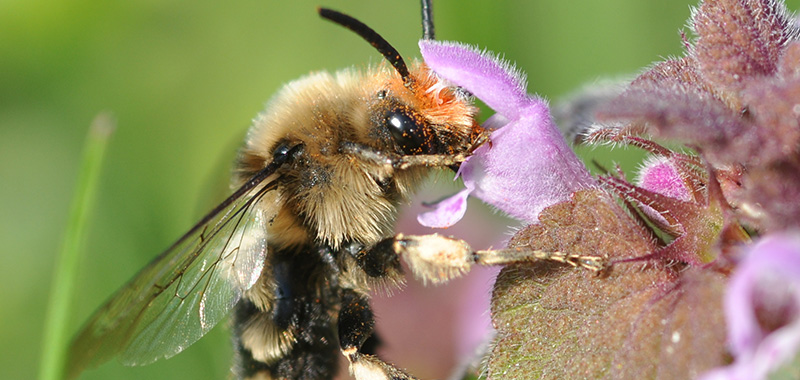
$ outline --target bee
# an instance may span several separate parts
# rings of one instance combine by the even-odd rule
[[[377,286],[391,286],[401,281],[402,273],[393,228],[398,206],[407,200],[428,173],[439,168],[455,168],[487,139],[487,133],[476,121],[477,110],[468,94],[441,81],[422,62],[408,66],[395,48],[373,30],[350,16],[321,7],[318,14],[357,33],[379,51],[388,63],[360,71],[351,68],[334,73],[320,72],[286,84],[255,119],[237,159],[232,182],[237,190],[140,272],[91,317],[71,344],[66,371],[68,378],[118,355],[124,364],[142,365],[175,355],[194,343],[222,320],[232,314],[236,377],[259,379],[329,379],[337,373],[339,356],[344,354],[356,379],[412,379],[411,375],[374,356],[374,323],[368,293]],[[423,38],[433,39],[434,33],[429,0],[423,0]]]

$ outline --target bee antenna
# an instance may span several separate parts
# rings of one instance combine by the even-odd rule
[[[421,3],[422,18],[423,38],[425,40],[435,40],[435,31],[433,22],[432,5],[432,0],[422,0]]]
[[[403,59],[397,50],[375,31],[363,23],[348,15],[326,8],[318,8],[318,12],[321,17],[336,23],[344,27],[353,31],[364,39],[380,52],[383,56],[396,70],[400,75],[406,84],[410,83],[410,76],[409,71]]]

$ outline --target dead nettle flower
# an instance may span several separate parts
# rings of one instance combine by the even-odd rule
[[[722,313],[717,304],[721,302],[722,276],[696,269],[715,259],[714,245],[722,227],[723,216],[719,192],[708,191],[709,178],[700,159],[672,151],[633,135],[612,139],[647,149],[657,156],[643,169],[638,186],[627,182],[623,176],[605,176],[595,180],[567,144],[553,122],[545,101],[527,94],[521,75],[494,57],[461,44],[425,41],[419,43],[426,63],[438,75],[474,94],[498,113],[487,121],[487,126],[496,128],[487,142],[460,169],[467,189],[437,205],[437,210],[419,217],[422,224],[445,227],[457,222],[463,215],[469,193],[514,217],[532,223],[512,238],[510,247],[589,256],[600,256],[614,264],[609,274],[599,277],[544,262],[525,267],[510,265],[499,274],[493,293],[492,318],[498,332],[487,370],[490,378],[529,378],[537,373],[551,373],[555,378],[600,377],[624,378],[656,371],[672,378],[693,377],[708,369],[724,364]],[[662,334],[668,334],[672,340],[664,349],[681,353],[656,362],[651,357],[654,348],[661,350]],[[616,192],[629,208],[628,212],[612,199],[611,194]],[[692,313],[710,308],[702,320],[688,318]],[[646,269],[626,262],[647,263]],[[687,356],[696,350],[705,354]],[[666,233],[670,240],[659,240]]]
[[[586,141],[598,141],[601,137],[610,141],[639,147],[648,151],[652,155],[642,164],[636,183],[627,182],[623,173],[600,176],[599,181],[618,195],[640,224],[650,226],[652,238],[660,241],[654,251],[635,260],[655,259],[665,262],[677,262],[692,265],[702,265],[714,261],[719,255],[718,245],[721,234],[730,241],[740,241],[746,238],[738,223],[725,221],[725,213],[729,208],[725,202],[720,183],[713,177],[709,177],[700,159],[694,156],[669,150],[654,142],[637,136],[610,136],[603,131],[596,131]]]
[[[498,277],[493,295],[492,315],[498,336],[489,360],[488,377],[524,378],[545,372],[556,377],[607,377],[690,378],[705,373],[714,378],[761,378],[787,358],[795,360],[800,340],[798,287],[800,246],[798,234],[771,235],[800,227],[800,33],[781,2],[770,0],[707,0],[694,9],[690,23],[698,38],[685,42],[687,55],[658,63],[633,81],[624,93],[598,110],[600,123],[587,132],[584,142],[633,145],[651,153],[633,184],[618,170],[593,179],[557,132],[544,101],[526,94],[522,76],[494,57],[461,44],[421,41],[422,56],[434,72],[473,94],[499,113],[486,122],[496,129],[489,142],[460,167],[466,189],[418,219],[425,225],[445,227],[457,222],[464,213],[469,193],[517,218],[534,224],[520,231],[511,241],[512,247],[602,255],[613,264],[607,277],[591,278],[557,265],[544,263],[506,267]],[[678,152],[653,142],[654,137],[680,142],[695,153]],[[761,238],[749,249],[750,237],[743,226]],[[608,193],[616,194],[623,204],[609,201]],[[734,252],[751,251],[741,262]],[[558,323],[560,332],[552,332],[551,324]],[[773,273],[784,280],[766,280]],[[726,303],[723,325],[722,298]],[[726,347],[724,328],[729,328]]]
[[[423,40],[420,45],[422,55],[427,65],[438,75],[470,92],[498,113],[486,121],[486,127],[496,129],[490,137],[490,142],[480,147],[460,168],[459,174],[463,178],[466,189],[436,205],[436,210],[418,216],[420,223],[429,227],[448,227],[458,222],[465,213],[467,196],[471,194],[515,218],[530,222],[537,222],[539,213],[546,207],[568,199],[575,191],[596,186],[596,182],[580,160],[568,146],[555,125],[544,100],[527,94],[524,76],[493,55],[463,44]]]

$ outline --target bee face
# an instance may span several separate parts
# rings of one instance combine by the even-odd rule
[[[413,69],[409,86],[394,76],[375,96],[374,104],[370,107],[371,125],[383,134],[383,140],[390,142],[383,148],[392,149],[400,155],[452,155],[466,152],[472,145],[475,131],[481,129],[474,121],[476,110],[468,99],[461,97],[452,89],[441,83],[439,79],[424,66],[420,64]]]
[[[247,142],[241,153],[234,186],[239,186],[273,160],[276,151],[292,146],[303,146],[302,158],[281,169],[281,182],[272,202],[260,202],[270,209],[265,212],[273,217],[273,243],[278,246],[293,246],[305,244],[311,238],[338,249],[344,241],[358,241],[368,245],[376,243],[391,232],[398,204],[409,196],[423,176],[435,168],[436,164],[398,167],[386,162],[409,156],[451,156],[469,151],[474,145],[476,136],[481,130],[474,120],[476,110],[468,100],[441,83],[423,64],[412,66],[409,86],[391,67],[375,67],[362,71],[350,69],[333,74],[319,73],[287,84],[259,116],[248,134]]]

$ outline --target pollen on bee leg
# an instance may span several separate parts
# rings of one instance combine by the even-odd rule
[[[411,236],[399,234],[395,237],[394,249],[397,254],[403,256],[416,277],[421,279],[425,282],[429,281],[435,284],[443,283],[460,276],[469,271],[475,260],[470,246],[462,240],[444,236],[438,234]]]
[[[380,380],[389,379],[384,369],[378,363],[374,363],[367,360],[360,360],[354,361],[351,359],[350,371],[355,378],[359,380]],[[359,359],[364,359],[364,357],[360,355]]]
[[[352,156],[351,162],[357,163],[363,161],[382,166],[387,173],[392,173],[396,165],[396,161],[400,160],[400,156],[395,155],[387,152],[382,152],[365,145],[352,142],[343,142],[339,148],[341,153]]]
[[[356,380],[415,380],[417,379],[402,370],[382,361],[378,358],[374,356],[362,354],[355,352],[352,356],[348,356],[350,363],[350,372]]]
[[[394,163],[394,167],[401,170],[410,168],[411,167],[421,166],[430,167],[444,167],[459,164],[465,161],[468,156],[462,153],[452,155],[408,155],[399,157]]]
[[[358,349],[357,347],[349,347],[347,348],[341,349],[342,354],[349,360],[347,361],[353,362],[357,353]]]

